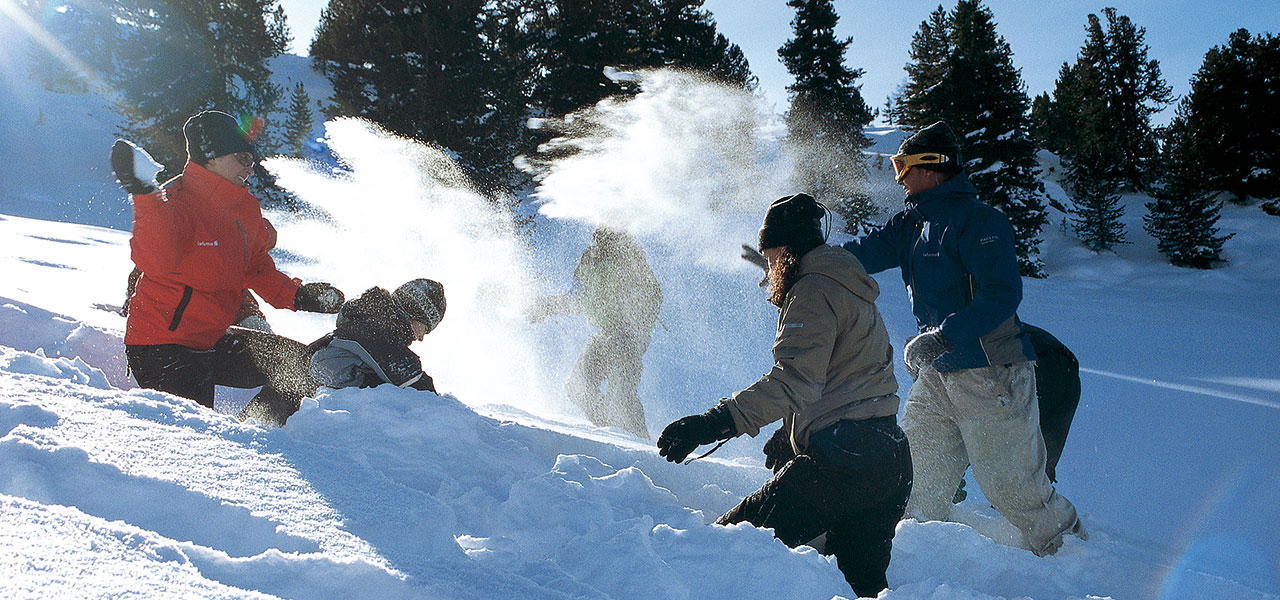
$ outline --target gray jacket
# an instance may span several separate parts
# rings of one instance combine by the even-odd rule
[[[874,302],[879,294],[878,286],[854,256],[837,248],[822,245],[801,257],[798,279],[787,294],[780,312],[776,339],[772,349],[775,365],[758,382],[723,401],[730,411],[738,431],[755,437],[762,427],[781,418],[791,433],[792,445],[797,452],[804,452],[810,434],[843,419],[855,420],[896,415],[899,402],[893,370],[893,351],[883,320]]]

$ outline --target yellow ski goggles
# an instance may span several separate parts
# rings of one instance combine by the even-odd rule
[[[946,155],[937,153],[919,153],[917,154],[898,154],[890,157],[894,167],[895,173],[895,181],[900,183],[912,166],[924,164],[937,164],[949,162],[950,158]]]

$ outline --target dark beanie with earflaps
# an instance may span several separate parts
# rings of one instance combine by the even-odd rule
[[[759,235],[758,249],[762,251],[774,247],[789,246],[798,258],[811,250],[825,243],[826,239],[823,233],[822,220],[826,213],[826,209],[808,194],[800,193],[789,196],[785,196],[774,201],[767,210]]]
[[[259,121],[255,120],[245,127],[234,117],[224,112],[211,110],[205,110],[191,117],[184,123],[183,130],[189,159],[193,162],[202,165],[217,157],[241,152],[250,152],[257,160],[258,156],[254,143],[258,133]]]
[[[913,168],[918,168],[940,172],[949,177],[959,173],[961,169],[962,159],[960,147],[957,138],[951,128],[944,121],[938,121],[918,131],[903,141],[898,151],[898,155],[909,155],[931,153],[944,155],[949,159],[945,162],[916,164]]]

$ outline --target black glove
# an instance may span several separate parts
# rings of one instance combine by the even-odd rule
[[[922,367],[929,366],[940,356],[952,350],[952,346],[938,329],[932,329],[908,341],[904,348],[904,362],[908,371],[914,379]]]
[[[338,312],[345,300],[344,294],[340,290],[327,283],[313,282],[301,285],[296,292],[294,300],[294,309],[300,311],[333,314]]]
[[[789,427],[783,426],[778,428],[770,439],[764,444],[763,451],[765,458],[765,467],[776,473],[788,462],[796,457],[790,441]]]
[[[769,269],[767,259],[756,249],[746,244],[742,244],[742,252],[740,256],[745,260],[757,266],[766,272],[759,284],[760,287],[765,287],[768,283],[768,271]]]
[[[154,179],[156,175],[162,168],[143,150],[127,140],[120,139],[115,141],[111,149],[110,163],[117,182],[123,190],[132,195],[139,194],[148,194],[155,191]]]
[[[674,463],[682,462],[688,455],[700,445],[712,443],[734,437],[738,433],[731,414],[724,405],[717,405],[703,414],[684,417],[668,425],[661,434],[657,442],[659,454]]]

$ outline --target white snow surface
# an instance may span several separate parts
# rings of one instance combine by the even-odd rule
[[[388,388],[320,392],[279,430],[239,423],[233,415],[253,392],[220,389],[216,412],[167,394],[135,388],[123,360],[123,318],[106,309],[121,302],[129,264],[128,233],[117,228],[124,195],[100,191],[112,123],[90,130],[94,170],[48,170],[48,187],[26,180],[20,192],[39,204],[9,197],[0,207],[0,473],[0,598],[834,598],[852,595],[833,562],[810,549],[789,550],[767,531],[709,523],[769,478],[758,451],[769,434],[732,441],[714,456],[688,465],[669,465],[647,441],[618,430],[593,428],[561,398],[558,388],[592,329],[579,317],[560,317],[534,327],[518,318],[532,294],[564,290],[594,222],[609,221],[637,232],[664,287],[663,326],[654,331],[641,388],[651,431],[750,384],[768,368],[775,313],[756,286],[758,271],[735,258],[780,184],[777,152],[766,147],[759,165],[736,165],[752,179],[716,186],[724,161],[689,158],[710,146],[685,143],[716,123],[680,127],[677,107],[689,97],[666,90],[608,111],[632,127],[598,144],[587,162],[559,169],[539,198],[567,218],[541,217],[531,250],[494,228],[481,197],[453,179],[443,154],[348,120],[327,129],[341,170],[279,160],[270,164],[318,210],[295,218],[278,215],[281,269],[309,280],[331,280],[351,296],[370,285],[394,286],[413,276],[435,276],[446,284],[450,308],[441,327],[415,346],[443,394]],[[1042,247],[1049,279],[1027,280],[1020,316],[1057,334],[1081,358],[1084,393],[1059,470],[1059,490],[1076,504],[1091,534],[1088,542],[1070,537],[1058,555],[1041,559],[1022,549],[1017,531],[987,505],[975,483],[949,523],[904,521],[898,528],[889,575],[890,599],[1280,599],[1280,446],[1280,377],[1277,372],[1280,227],[1256,207],[1227,206],[1219,226],[1229,234],[1223,269],[1196,271],[1169,267],[1141,228],[1142,196],[1126,196],[1129,245],[1096,255],[1062,232],[1055,210]],[[876,276],[890,338],[903,341],[914,329],[901,279],[889,271]],[[332,326],[332,317],[267,310],[275,331],[306,342]],[[582,181],[606,177],[635,199],[593,212]],[[657,132],[640,143],[663,151],[643,162],[622,140],[629,131]],[[893,153],[902,132],[876,130],[877,152]],[[692,220],[672,193],[718,216]],[[12,163],[41,160],[3,146],[0,151]],[[728,188],[728,206],[705,197]],[[663,179],[675,164],[679,182]]]

